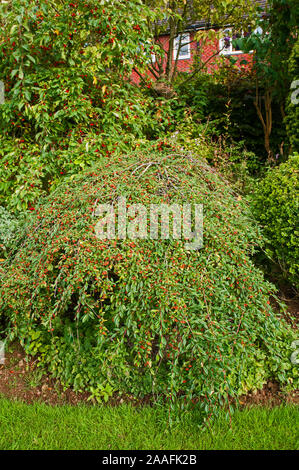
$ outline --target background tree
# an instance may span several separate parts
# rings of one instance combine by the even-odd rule
[[[195,0],[191,1],[187,0],[144,0],[144,4],[148,6],[156,12],[156,18],[148,23],[150,28],[154,44],[157,46],[154,58],[149,65],[149,70],[156,79],[162,79],[172,85],[178,72],[178,59],[179,53],[183,45],[180,34],[186,30],[186,27],[201,20],[205,21],[205,25],[196,34],[190,42],[200,42],[199,56],[205,45],[208,41],[212,41],[218,39],[221,33],[220,29],[229,25],[233,25],[236,31],[248,28],[256,12],[257,4],[246,0]],[[204,61],[198,61],[193,73],[189,78],[198,72],[214,57],[219,54],[220,50],[219,48]],[[166,47],[161,41],[161,35],[169,34],[169,42]],[[175,42],[176,37],[179,37],[176,58],[173,63]]]
[[[291,75],[289,70],[288,63],[291,54],[298,37],[298,30],[299,8],[296,0],[269,0],[269,11],[266,16],[258,20],[256,26],[259,27],[259,32],[235,41],[244,52],[254,51],[254,60],[253,65],[256,76],[256,96],[254,102],[258,116],[262,124],[264,132],[264,143],[268,156],[269,160],[273,159],[272,151],[270,141],[270,137],[272,129],[272,105],[273,99],[279,102],[282,120],[285,118],[285,109],[286,99],[290,89]],[[281,142],[282,149],[284,142]]]

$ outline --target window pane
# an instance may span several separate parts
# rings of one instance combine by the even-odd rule
[[[180,58],[189,57],[190,53],[190,43],[189,45],[190,40],[190,36],[189,34],[185,34],[175,38],[174,49],[175,47],[175,58],[180,44],[179,57]],[[180,40],[181,37],[181,42]]]
[[[189,51],[189,46],[187,44],[183,44],[182,46],[181,44],[180,52],[180,56],[184,55],[188,55]]]

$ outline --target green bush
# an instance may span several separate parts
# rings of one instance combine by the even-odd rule
[[[254,202],[256,216],[259,220],[264,228],[264,232],[268,240],[268,254],[278,260],[283,270],[297,289],[299,288],[299,203],[299,156],[296,152],[293,156],[289,157],[288,161],[273,169],[269,170],[266,177],[259,182]]]
[[[228,398],[261,387],[271,376],[287,387],[295,387],[298,381],[298,370],[289,360],[294,335],[281,318],[275,317],[268,298],[273,289],[253,263],[250,256],[262,239],[247,206],[229,187],[225,181],[202,160],[187,155],[161,142],[153,148],[108,160],[103,158],[90,170],[70,179],[38,205],[29,218],[22,237],[12,250],[10,260],[0,269],[0,312],[7,324],[6,332],[10,339],[18,338],[24,345],[28,354],[38,355],[41,367],[45,367],[66,386],[72,386],[78,390],[90,390],[98,400],[114,392],[140,397],[165,398],[174,406],[179,402],[186,407],[197,402],[207,417]],[[126,196],[128,204],[193,203],[204,204],[204,247],[199,250],[186,250],[184,239],[98,239],[95,234],[97,204],[116,202],[119,195]]]

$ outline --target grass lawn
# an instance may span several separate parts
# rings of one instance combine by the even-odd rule
[[[13,402],[6,399],[0,399],[0,450],[17,449],[56,449],[60,450],[79,449],[89,450],[93,449],[104,450],[145,450],[244,449],[280,449],[299,449],[298,425],[298,406],[282,406],[274,408],[254,407],[236,411],[233,416],[231,428],[224,416],[220,416],[214,423],[211,431],[198,429],[198,416],[194,414],[185,419],[170,432],[167,428],[167,409],[145,407],[136,408],[126,405],[116,407],[100,406],[89,407],[81,405],[74,407],[68,405],[52,407],[44,404],[27,405],[18,401]]]

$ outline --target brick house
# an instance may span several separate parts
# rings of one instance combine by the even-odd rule
[[[208,24],[202,20],[189,25],[179,36],[175,38],[172,63],[177,62],[177,70],[180,72],[190,72],[196,56],[200,56],[201,63],[206,63],[206,71],[211,74],[217,67],[219,62],[219,58],[223,59],[232,57],[236,60],[236,64],[242,67],[248,67],[251,65],[243,65],[241,61],[245,60],[250,64],[252,60],[252,54],[246,54],[241,51],[233,47],[232,40],[235,36],[233,29],[233,25],[228,25],[222,30],[223,34],[221,38],[201,41],[196,40],[196,34],[200,31],[207,31],[210,29],[218,30],[215,26]],[[165,34],[159,35],[159,42],[165,52],[164,65],[165,68],[166,62],[166,54],[169,48],[169,34],[166,30]],[[262,10],[261,16],[265,14],[266,4],[266,0],[257,0]],[[133,81],[139,83],[140,77],[134,72],[133,77]],[[155,56],[153,55],[151,59],[151,66],[155,69]],[[243,34],[250,34],[250,31],[240,33]],[[155,77],[149,72],[151,79]],[[180,42],[180,49],[178,45]]]

